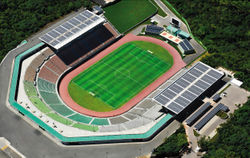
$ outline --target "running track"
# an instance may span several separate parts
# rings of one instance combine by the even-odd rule
[[[163,41],[154,38],[142,36],[136,36],[132,34],[128,34],[125,36],[117,42],[106,49],[88,61],[69,73],[63,78],[59,86],[59,93],[63,101],[72,109],[82,114],[95,117],[111,117],[119,115],[129,110],[133,107],[139,102],[167,80],[176,73],[182,68],[186,65],[182,60],[182,59],[177,50],[168,44]],[[86,69],[107,55],[120,46],[131,41],[146,41],[154,43],[159,45],[168,50],[171,55],[173,56],[174,62],[173,66],[165,73],[152,83],[134,97],[133,98],[118,109],[112,111],[106,112],[98,112],[94,111],[84,108],[76,103],[70,96],[67,89],[68,89],[68,85],[73,78]]]

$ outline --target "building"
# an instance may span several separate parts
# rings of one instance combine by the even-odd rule
[[[190,34],[184,31],[180,30],[179,30],[177,34],[179,34],[177,35],[184,39],[189,39],[190,38]]]
[[[182,39],[179,38],[165,31],[163,31],[160,35],[160,36],[169,41],[175,43],[173,44],[177,44],[178,45],[181,41],[182,43]]]
[[[99,6],[95,5],[94,7],[93,5],[93,12],[98,15],[99,15],[103,13],[103,9]]]
[[[117,0],[91,0],[94,2],[102,6],[103,6],[109,5],[115,2]]]
[[[146,34],[153,34],[157,35],[161,34],[164,30],[165,29],[156,25],[147,25],[145,31]]]
[[[181,53],[185,55],[186,54],[190,54],[195,52],[193,47],[187,39],[184,39],[183,41],[179,43],[177,47],[178,47],[181,52]]]
[[[218,102],[221,98],[220,94],[215,94],[217,95],[214,95],[212,99],[213,99],[214,102]]]
[[[170,24],[167,28],[167,31],[176,36],[177,36],[177,32],[178,34],[179,29],[176,28],[171,25]]]

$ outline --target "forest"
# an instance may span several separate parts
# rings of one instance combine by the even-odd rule
[[[92,5],[90,0],[1,0],[0,3],[0,63],[4,57],[9,51],[15,47],[22,41],[27,38],[34,33],[38,31],[47,24],[69,13],[74,10],[76,10],[84,6],[88,8]]]
[[[165,140],[163,144],[158,147],[153,151],[153,156],[154,154],[156,158],[171,157],[177,157],[181,155],[180,152],[181,151],[186,151],[188,146],[188,142],[186,136],[185,130],[183,126],[181,126],[176,132]]]
[[[250,49],[248,48],[250,41],[250,2],[246,0],[211,0],[207,1],[195,0],[168,0],[183,17],[187,20],[194,35],[203,42],[203,44],[207,47],[209,54],[204,57],[202,61],[214,67],[222,66],[235,72],[235,77],[243,81],[244,82],[243,87],[250,90]]]
[[[250,114],[249,116],[250,110],[250,102],[249,100],[246,104],[237,110],[235,112],[231,117],[227,123],[222,124],[220,128],[217,131],[217,135],[210,140],[205,140],[205,138],[202,138],[199,142],[200,147],[201,145],[201,151],[206,151],[207,154],[204,155],[204,158],[223,158],[221,157],[230,158],[240,157],[243,158],[249,158],[250,156],[249,148],[250,146],[249,136],[250,132]]]

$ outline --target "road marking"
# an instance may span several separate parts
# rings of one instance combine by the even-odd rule
[[[6,145],[0,149],[3,151],[8,147],[8,146],[9,145]]]

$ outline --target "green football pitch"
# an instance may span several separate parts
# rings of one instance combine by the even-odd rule
[[[133,41],[135,42],[130,42],[123,45],[106,56],[99,61],[82,72],[72,79],[68,87],[69,94],[75,102],[84,107],[91,110],[102,112],[107,111],[111,111],[119,108],[164,73],[173,66],[173,59],[167,50],[155,44],[149,42],[139,41]]]

